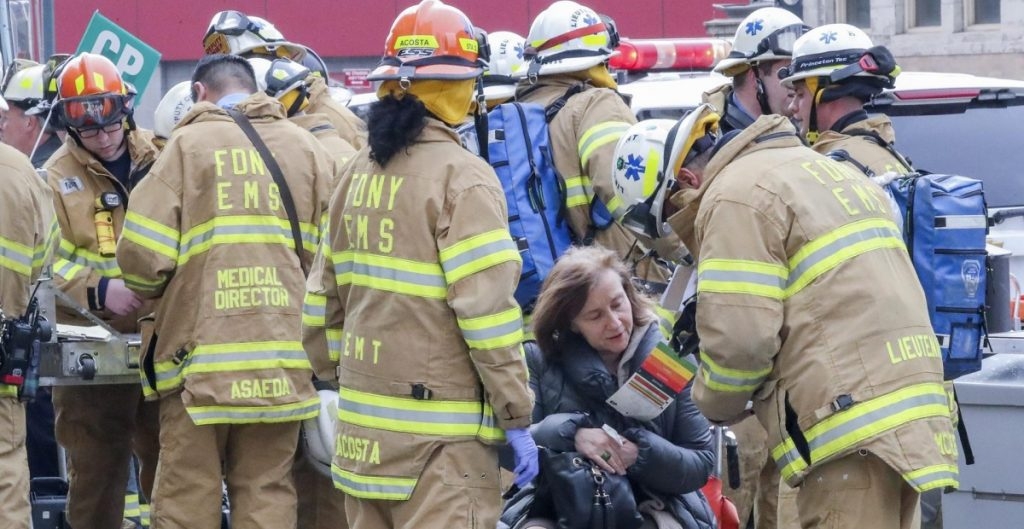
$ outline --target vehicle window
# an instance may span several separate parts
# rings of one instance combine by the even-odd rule
[[[651,119],[670,119],[675,120],[694,109],[689,107],[686,108],[680,107],[674,108],[656,108],[642,109],[636,113],[638,121],[641,121]]]
[[[941,173],[951,173],[978,178],[984,181],[986,199],[989,207],[1024,206],[1024,144],[1020,143],[1021,123],[1024,123],[1024,105],[999,108],[970,108],[963,112],[923,115],[898,115],[903,111],[912,107],[893,108],[888,110],[896,131],[896,148],[909,157],[916,168]],[[1004,148],[1004,146],[1016,144],[1018,148]]]

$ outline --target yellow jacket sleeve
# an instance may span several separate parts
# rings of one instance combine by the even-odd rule
[[[780,223],[747,204],[724,199],[703,205],[697,220],[697,236],[699,241],[697,324],[701,353],[701,364],[692,397],[707,418],[717,422],[728,422],[742,415],[748,401],[768,377],[781,344],[784,290],[788,276],[784,231]]]

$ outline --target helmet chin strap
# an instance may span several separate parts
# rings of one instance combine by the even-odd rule
[[[770,108],[763,80],[758,72],[757,64],[752,64],[750,68],[754,76],[756,87],[755,93],[762,115],[770,115],[776,112]]]
[[[809,91],[813,94],[810,112],[808,122],[808,130],[805,137],[809,145],[814,145],[820,136],[817,117],[817,106],[824,92],[825,87],[820,85],[817,78],[809,78],[805,81]]]

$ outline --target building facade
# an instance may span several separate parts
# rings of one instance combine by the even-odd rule
[[[802,0],[803,17],[810,26],[841,21],[863,28],[872,38],[875,43],[888,46],[904,69],[943,72],[958,72],[997,77],[1024,79],[1024,0]]]

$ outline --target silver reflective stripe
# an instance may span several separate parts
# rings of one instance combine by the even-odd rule
[[[348,261],[343,261],[335,264],[334,269],[337,277],[347,273],[351,273],[374,278],[430,287],[443,288],[447,287],[444,277],[431,274],[425,274],[386,267]]]
[[[33,260],[32,255],[26,254],[0,244],[0,258],[6,258],[16,262],[25,266],[31,268]]]
[[[279,235],[288,242],[292,241],[290,229],[286,229],[278,225],[232,225],[228,226],[216,226],[209,230],[194,236],[182,243],[180,253],[188,255],[193,248],[211,240],[217,237],[235,235]]]
[[[390,420],[424,423],[441,424],[450,424],[481,425],[481,413],[460,413],[402,410],[356,402],[346,399],[343,393],[339,395],[338,404],[339,411],[346,411],[358,415]]]
[[[441,263],[445,273],[448,274],[462,266],[477,260],[500,252],[504,250],[509,250],[518,253],[518,249],[511,239],[494,241],[458,254],[446,260]]]
[[[157,243],[170,249],[177,250],[179,241],[156,231],[150,229],[129,219],[125,219],[124,229],[137,233],[149,240]]]
[[[197,424],[216,422],[270,422],[281,421],[317,413],[320,405],[318,400],[300,407],[288,407],[284,409],[280,406],[270,406],[246,409],[233,410],[228,408],[206,411],[203,407],[186,409],[193,421]]]
[[[193,354],[189,365],[207,365],[223,363],[242,362],[250,362],[280,360],[306,360],[307,358],[305,351],[279,350],[272,350],[268,351],[239,352],[231,353],[204,353]]]
[[[326,317],[326,305],[318,303],[304,303],[303,308],[303,313],[311,317]]]
[[[875,410],[857,416],[847,421],[825,430],[813,438],[807,440],[813,461],[819,461],[832,455],[836,450],[819,454],[814,453],[824,448],[828,444],[842,437],[853,435],[859,430],[873,425],[887,418],[915,408],[933,405],[940,405],[948,409],[947,397],[943,394],[928,393],[899,400]],[[794,447],[787,456],[780,458],[791,461],[801,457]],[[855,405],[844,413],[857,412]],[[898,425],[890,426],[886,431]],[[858,437],[857,441],[863,440]]]
[[[983,215],[948,215],[946,216],[940,216],[935,218],[935,229],[986,229],[988,225],[987,217]]]
[[[482,329],[470,330],[462,329],[463,335],[466,341],[480,341],[505,336],[515,332],[522,327],[521,320],[517,317],[515,320],[498,325]]]
[[[833,256],[843,249],[858,243],[874,239],[894,238],[901,239],[901,235],[894,228],[869,228],[846,235],[818,249],[802,260],[796,267],[791,269],[788,284],[790,286],[796,283],[809,270],[820,262]]]
[[[698,289],[701,281],[717,281],[733,283],[744,283],[755,284],[782,289],[786,287],[786,279],[772,274],[767,274],[749,271],[740,271],[712,270],[705,269],[700,272],[698,276]]]
[[[924,474],[911,477],[904,475],[904,477],[916,490],[928,490],[948,481],[958,481],[958,472],[947,468],[937,468],[936,470]]]
[[[410,485],[372,483],[363,483],[352,480],[344,476],[336,470],[332,469],[332,475],[335,483],[344,488],[359,492],[369,497],[385,496],[391,498],[395,498],[399,497],[406,498],[411,495],[415,487],[416,480],[412,479]]]

